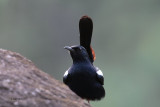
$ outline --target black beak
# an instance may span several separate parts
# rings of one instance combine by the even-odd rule
[[[69,46],[65,46],[64,49],[67,49],[69,51],[73,51],[72,47]]]

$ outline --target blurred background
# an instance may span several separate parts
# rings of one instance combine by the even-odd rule
[[[91,102],[92,107],[159,107],[160,103],[160,0],[110,0],[94,1],[84,0],[86,1],[78,0],[69,0],[65,1],[55,0],[0,0],[0,48],[10,50],[21,54],[34,62],[37,67],[48,73],[58,80],[62,81],[62,78],[65,71],[71,66],[72,62],[70,55],[62,48],[66,45],[74,45],[79,44],[79,30],[78,26],[80,17],[84,15],[90,16],[93,20],[94,25],[92,42],[92,46],[96,53],[96,60],[93,64],[98,67],[104,72],[105,82],[106,97],[100,101]]]

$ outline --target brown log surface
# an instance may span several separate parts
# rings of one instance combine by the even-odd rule
[[[0,107],[90,107],[90,105],[84,100],[79,97],[75,94],[65,85],[61,82],[55,79],[46,73],[37,68],[32,62],[19,54],[14,52],[9,51],[2,49],[0,49]]]

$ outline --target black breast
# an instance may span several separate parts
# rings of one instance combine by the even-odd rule
[[[103,87],[99,82],[98,80],[97,82],[97,78],[96,69],[95,70],[94,66],[90,65],[81,65],[77,64],[79,65],[73,65],[69,71],[68,77],[67,84],[72,91],[73,91],[82,98],[84,98],[90,100],[99,100],[105,96],[105,91]]]

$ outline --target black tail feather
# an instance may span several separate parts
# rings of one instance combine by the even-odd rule
[[[91,41],[93,28],[93,23],[91,18],[87,16],[84,16],[80,19],[79,24],[80,38],[80,45],[84,47],[87,51],[90,58],[91,62],[93,62],[93,57],[92,52],[90,48]]]

